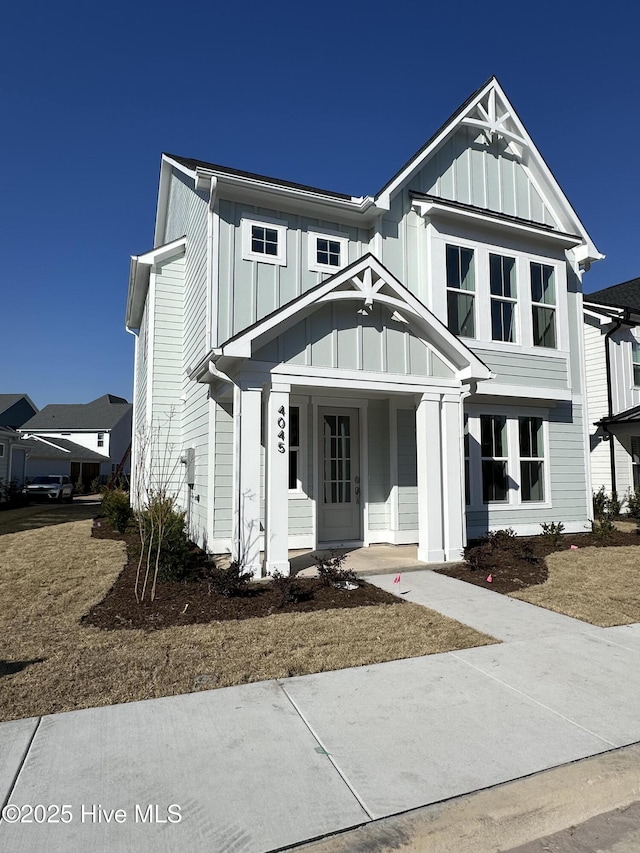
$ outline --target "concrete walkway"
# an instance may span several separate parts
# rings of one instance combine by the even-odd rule
[[[425,573],[412,573],[406,592],[444,611],[508,641],[501,644],[371,666],[0,724],[0,800],[18,807],[18,816],[34,822],[8,822],[17,812],[10,807],[0,828],[0,849],[13,851],[169,851],[249,853],[275,850],[472,792],[640,741],[640,625],[600,630],[573,620],[550,618],[547,612],[444,577],[437,580]],[[51,807],[31,815],[26,805]]]

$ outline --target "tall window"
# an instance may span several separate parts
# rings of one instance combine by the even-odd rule
[[[544,501],[544,454],[542,424],[542,419],[538,417],[519,417],[520,480],[522,501]]]
[[[555,309],[556,303],[554,273],[554,267],[531,261],[530,267],[531,279],[531,289],[533,324],[533,345],[541,347],[556,348],[556,330]]]
[[[289,481],[288,488],[291,490],[297,490],[300,485],[299,455],[300,447],[300,413],[298,407],[289,407]]]
[[[631,444],[632,467],[633,481],[633,486],[635,493],[640,492],[640,437],[631,437]]]
[[[475,290],[474,267],[474,254],[472,249],[447,245],[446,250],[447,295],[448,315],[448,327],[456,335],[464,337],[475,337],[475,321],[474,304]]]
[[[514,258],[491,254],[489,257],[490,265],[491,318],[492,334],[492,339],[498,341],[515,342],[516,338],[515,324],[516,294],[516,266]]]
[[[99,447],[103,447],[104,445],[104,433],[98,433],[97,438],[97,446]]]
[[[508,498],[507,466],[508,458],[507,435],[507,420],[505,416],[497,415],[484,415],[480,417],[481,434],[482,480],[483,503],[496,502],[506,502]]]
[[[634,340],[632,346],[633,379],[634,386],[640,386],[640,344]]]
[[[469,423],[469,419],[467,413],[464,416],[464,460],[465,494],[465,505],[469,506],[471,504],[470,489],[470,446]]]

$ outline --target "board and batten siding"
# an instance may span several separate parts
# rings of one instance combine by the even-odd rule
[[[487,348],[475,346],[472,342],[468,342],[469,346],[490,369],[497,374],[495,382],[502,384],[515,385],[526,387],[541,387],[563,389],[568,388],[568,362],[566,356],[542,356],[513,352],[499,352]]]
[[[554,217],[528,174],[526,169],[508,149],[505,139],[497,136],[488,142],[484,133],[469,127],[460,127],[425,164],[409,184],[410,189],[551,226],[557,227]]]
[[[309,218],[285,212],[251,206],[221,198],[218,203],[219,221],[218,282],[218,341],[223,342],[326,279],[328,274],[309,270],[308,232],[320,229],[349,237],[349,263],[356,260],[369,250],[369,231],[335,222]],[[256,216],[287,222],[286,245],[287,257],[285,266],[243,259],[242,234],[242,218],[250,219]]]
[[[453,372],[426,344],[407,329],[407,324],[393,320],[391,312],[384,306],[375,303],[368,314],[360,314],[362,303],[358,301],[344,303],[340,301],[321,306],[306,318],[253,354],[256,361],[275,363],[289,363],[314,367],[389,373],[403,375],[451,377]]]

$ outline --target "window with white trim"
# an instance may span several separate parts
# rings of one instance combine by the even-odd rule
[[[468,506],[471,504],[470,476],[470,446],[469,423],[469,417],[465,412],[464,417],[464,459],[465,505]]]
[[[289,480],[288,487],[290,491],[298,491],[301,487],[300,454],[300,409],[296,406],[289,406]]]
[[[242,239],[243,259],[278,265],[286,265],[286,241],[287,223],[282,220],[272,220],[260,217],[242,219]]]
[[[104,433],[98,433],[97,436],[97,446],[99,447],[103,447],[104,445]]]
[[[517,302],[516,279],[516,258],[489,253],[489,273],[491,300],[491,328],[493,340],[515,343],[516,339],[516,314]]]
[[[557,349],[556,324],[556,300],[554,267],[536,262],[530,262],[532,312],[533,332],[533,346]]]
[[[519,433],[520,475],[520,493],[522,502],[544,501],[544,455],[543,422],[541,417],[519,417],[518,421]]]
[[[482,473],[482,503],[507,502],[509,498],[508,489],[508,455],[507,418],[503,415],[481,415],[480,422]]]
[[[631,439],[632,476],[634,493],[640,492],[640,437],[632,436]]]
[[[348,244],[349,240],[347,236],[329,232],[319,231],[308,231],[308,245],[309,267],[311,271],[334,273],[348,263]]]
[[[474,253],[473,249],[446,244],[446,270],[448,327],[456,336],[475,338],[475,292]]]
[[[640,343],[633,339],[632,346],[632,358],[633,380],[634,387],[640,387]]]

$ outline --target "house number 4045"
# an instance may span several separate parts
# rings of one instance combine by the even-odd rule
[[[278,452],[283,454],[286,452],[285,439],[285,434],[286,422],[285,418],[286,410],[284,406],[281,406],[278,410],[277,426],[279,430],[277,434],[278,444],[277,446]]]

